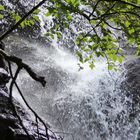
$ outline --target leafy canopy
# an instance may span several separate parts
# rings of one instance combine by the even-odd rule
[[[45,9],[44,16],[49,19],[50,16],[51,20],[46,21],[49,26],[46,26],[46,32],[45,36],[52,41],[57,35],[57,40],[59,44],[63,44],[67,47],[73,48],[71,47],[77,48],[76,54],[77,54],[81,63],[88,62],[90,67],[93,68],[94,66],[94,61],[95,57],[103,57],[107,59],[108,67],[110,70],[113,69],[115,62],[119,62],[122,63],[124,56],[122,52],[122,48],[129,48],[133,46],[137,47],[136,55],[140,55],[140,27],[139,23],[140,17],[140,0],[49,0],[45,2],[43,9]],[[42,11],[38,9],[32,13],[32,16],[28,19],[24,20],[20,25],[24,28],[26,26],[33,26],[35,21],[40,22],[38,15]],[[12,13],[12,17],[17,23],[22,17],[16,14],[17,13]],[[0,11],[6,10],[4,6],[0,4]],[[4,19],[4,14],[0,14],[0,20]]]

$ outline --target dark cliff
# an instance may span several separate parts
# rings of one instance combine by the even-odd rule
[[[11,103],[9,101],[9,96],[7,92],[6,87],[2,86],[0,86],[0,140],[28,140],[29,138],[27,135],[24,131],[16,115],[13,110]],[[45,136],[45,131],[44,127],[40,124],[39,124],[38,129],[37,131],[37,127],[36,122],[31,119],[31,117],[23,107],[14,99],[13,103],[14,103],[15,106],[19,116],[20,116],[23,123],[30,136],[30,139],[32,140],[36,139],[37,140],[47,140],[47,138]],[[50,138],[48,139],[52,140],[61,139],[59,138],[55,137],[53,133],[49,132],[48,131]],[[38,134],[39,131],[39,136]]]

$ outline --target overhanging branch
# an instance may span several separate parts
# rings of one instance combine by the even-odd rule
[[[26,18],[30,15],[38,8],[46,2],[48,0],[42,0],[41,2],[34,7],[25,15],[14,25],[7,30],[9,31],[7,31],[0,37],[0,41],[4,39],[7,35],[17,28]]]
[[[110,2],[114,2],[114,1],[124,4],[132,6],[135,8],[139,8],[140,10],[140,6],[133,3],[121,0],[106,0],[104,1]]]
[[[6,53],[2,50],[0,50],[0,54],[2,54],[4,56],[5,60],[13,62],[20,68],[22,69],[23,67],[27,72],[34,80],[35,80],[41,83],[43,87],[44,86],[45,88],[46,80],[45,82],[45,77],[40,76],[35,73],[28,65],[21,61],[23,60],[19,58],[14,56],[11,56]]]

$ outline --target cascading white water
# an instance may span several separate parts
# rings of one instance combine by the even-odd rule
[[[93,71],[87,66],[85,65],[83,70],[78,71],[77,58],[72,54],[68,51],[55,47],[49,47],[35,41],[30,40],[30,41],[16,37],[12,37],[7,44],[7,48],[11,53],[16,55],[22,58],[26,63],[30,64],[32,68],[40,74],[45,76],[47,83],[45,88],[41,87],[41,85],[32,80],[23,70],[19,75],[18,82],[26,98],[32,107],[43,117],[48,121],[55,130],[64,137],[64,140],[138,140],[138,133],[139,129],[138,122],[138,116],[136,116],[134,120],[130,120],[129,112],[128,108],[131,109],[131,100],[124,95],[119,89],[119,85],[121,82],[122,78],[119,77],[119,73],[112,73],[112,76],[108,73],[106,63],[104,60],[96,62],[96,67]],[[20,100],[18,94],[15,89],[14,96]],[[16,40],[13,43],[12,40]]]

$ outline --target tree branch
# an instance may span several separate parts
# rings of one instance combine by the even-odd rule
[[[120,12],[116,11],[115,12],[103,14],[97,19],[100,19],[102,17],[107,17],[111,15],[120,14],[128,14],[136,16],[139,18],[140,18],[140,15],[131,11],[118,11]]]
[[[96,4],[95,4],[92,12],[90,13],[89,18],[90,20],[90,18],[94,13],[97,7],[101,0],[98,0]]]
[[[42,121],[42,117],[41,119],[36,112],[32,109],[24,97],[17,83],[16,82],[15,80],[14,83],[19,93],[27,107],[28,107],[35,116],[37,120],[38,119],[44,126],[46,131],[46,136],[48,139],[49,140],[48,127],[50,127],[49,124],[47,128],[47,126],[43,120]],[[38,124],[37,123],[37,125],[38,125]],[[38,129],[38,128],[37,127],[37,129]]]
[[[111,2],[116,1],[117,2],[128,5],[132,6],[136,8],[140,8],[140,6],[133,3],[121,0],[106,0],[104,1]]]
[[[26,18],[30,15],[38,8],[46,2],[46,0],[42,0],[41,2],[34,7],[24,16],[19,20],[16,24],[9,28],[8,32],[7,30],[0,38],[0,41],[4,39],[7,35],[17,28]]]
[[[114,27],[108,23],[108,22],[104,20],[105,25],[106,24],[111,28],[115,30],[123,30],[120,28]]]
[[[17,72],[16,70],[15,76],[13,76],[10,62],[11,60],[10,61],[10,56],[3,51],[2,50],[2,55],[6,58],[4,59],[8,61],[10,74],[12,78],[12,81],[10,85],[10,94],[9,96],[10,102],[12,106],[13,110],[19,121],[23,129],[27,135],[29,139],[30,140],[31,138],[26,128],[25,128],[21,119],[17,112],[12,99],[12,93],[13,85],[15,84],[16,87],[19,92],[19,93],[22,98],[24,102],[27,106],[32,112],[35,115],[37,126],[38,138],[39,136],[38,121],[38,120],[44,125],[46,132],[46,136],[48,140],[49,140],[48,128],[47,127],[45,123],[38,115],[29,105],[23,95],[19,87],[18,88],[18,84],[16,82],[17,77],[20,71],[23,67],[24,65],[22,66],[23,63],[22,63],[21,59],[17,58],[12,56],[13,61],[14,60],[18,67]],[[32,72],[33,73],[35,74],[28,65],[25,64]],[[32,77],[31,74],[30,76]],[[1,53],[1,49],[0,51]],[[16,62],[17,60],[17,63]]]
[[[28,65],[22,62],[22,59],[19,58],[14,56],[11,56],[6,53],[2,50],[0,50],[0,54],[2,54],[4,56],[5,60],[13,62],[17,64],[17,66],[21,68],[21,69],[24,68],[31,77],[35,80],[41,83],[43,87],[45,87],[46,81],[45,82],[45,77],[40,76],[35,73]]]
[[[16,108],[13,102],[12,92],[13,88],[13,86],[16,80],[20,70],[19,66],[18,68],[14,76],[13,76],[10,62],[8,61],[9,68],[10,74],[12,78],[12,80],[9,88],[10,92],[9,97],[9,101],[14,112],[19,121],[19,122],[22,127],[24,131],[27,135],[28,136],[28,140],[31,140],[32,139],[26,128],[23,123],[22,120],[17,112]]]

